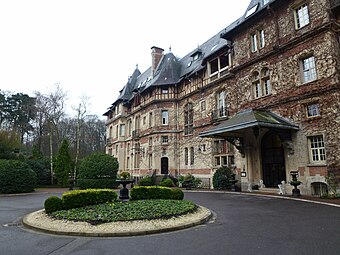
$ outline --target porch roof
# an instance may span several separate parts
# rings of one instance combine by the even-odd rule
[[[209,130],[200,133],[199,136],[202,137],[212,137],[216,136],[227,137],[235,137],[242,136],[242,130],[253,127],[259,127],[280,129],[299,130],[299,127],[296,125],[274,113],[269,111],[248,109],[238,113],[233,117],[221,123],[215,127]]]

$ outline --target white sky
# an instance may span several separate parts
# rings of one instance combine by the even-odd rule
[[[31,95],[36,91],[47,93],[51,90],[54,84],[58,83],[62,89],[68,93],[68,106],[77,105],[82,94],[90,97],[90,113],[101,116],[106,110],[117,98],[120,90],[126,84],[128,76],[132,74],[137,64],[142,73],[151,65],[151,46],[157,46],[163,48],[167,52],[170,46],[175,56],[182,57],[210,38],[238,18],[245,12],[250,0],[210,0],[206,1],[198,0],[194,1],[174,0],[170,1],[152,0],[125,0],[121,1],[111,0],[0,0],[0,90],[25,93]],[[75,114],[69,109],[70,115]]]

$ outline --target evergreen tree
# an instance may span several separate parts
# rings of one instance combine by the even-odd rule
[[[68,184],[68,177],[72,170],[72,165],[71,158],[69,150],[69,144],[67,140],[68,139],[64,139],[58,153],[55,168],[55,172],[58,184],[64,186]]]

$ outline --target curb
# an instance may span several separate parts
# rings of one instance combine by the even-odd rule
[[[37,224],[38,221],[31,220],[38,214],[42,215],[42,212],[44,212],[44,209],[31,213],[25,216],[22,221],[23,225],[28,228],[34,230],[50,234],[61,235],[75,236],[94,237],[122,237],[144,235],[162,233],[174,231],[181,230],[196,226],[201,225],[205,223],[210,220],[213,215],[211,211],[205,207],[199,206],[200,211],[203,211],[202,215],[196,219],[190,220],[190,215],[192,218],[192,214],[181,216],[189,218],[189,222],[166,227],[157,226],[157,220],[153,221],[148,221],[152,223],[155,222],[154,224],[156,227],[152,229],[142,230],[136,230],[118,231],[104,232],[100,231],[94,227],[94,230],[88,231],[65,231],[62,224],[66,222],[61,220],[59,224],[60,229],[55,229],[44,226]],[[46,216],[45,219],[49,219]],[[73,224],[77,224],[75,221]],[[110,222],[105,224],[111,224]],[[139,222],[135,224],[140,224]],[[166,222],[167,220],[162,221]]]
[[[184,192],[188,192],[188,193],[192,192],[193,193],[197,192],[204,193],[215,193],[226,194],[239,195],[258,196],[273,198],[291,200],[317,204],[329,206],[340,208],[340,205],[338,204],[329,203],[325,202],[311,200],[307,199],[290,197],[286,196],[282,196],[266,194],[254,193],[237,192],[225,191],[212,191],[196,190],[198,191],[192,190],[183,190]]]

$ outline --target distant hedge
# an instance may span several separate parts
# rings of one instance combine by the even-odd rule
[[[135,186],[135,187],[131,189],[131,191],[130,196],[131,200],[136,200],[157,199],[166,199],[181,200],[184,198],[184,194],[182,190],[178,189],[174,189],[166,187],[156,186]]]
[[[34,190],[36,183],[37,177],[35,172],[31,169],[29,165],[21,161],[15,160],[0,160],[0,193],[22,193],[35,191]]]
[[[118,186],[118,183],[116,183],[116,179],[78,179],[77,182],[77,186],[82,189],[99,189],[110,188],[114,188]]]

